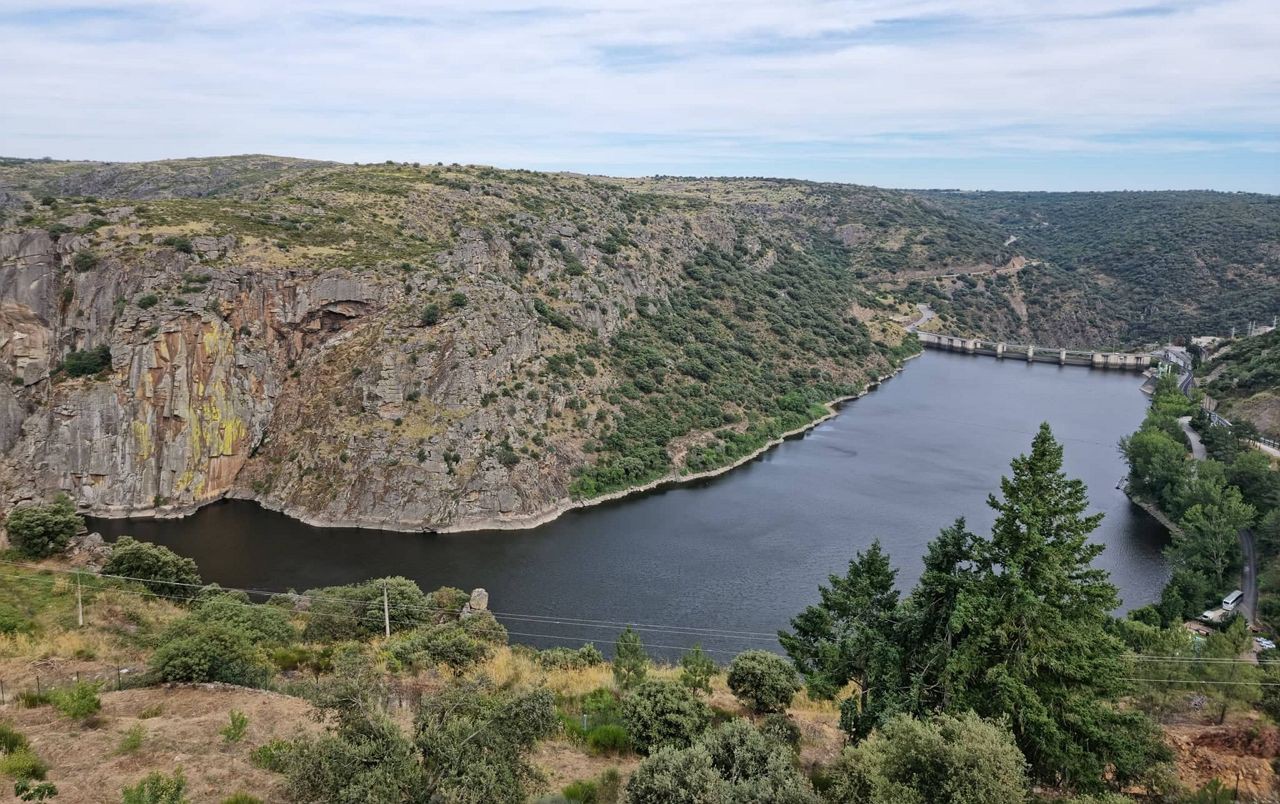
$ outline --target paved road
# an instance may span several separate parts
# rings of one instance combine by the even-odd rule
[[[1248,528],[1239,530],[1239,538],[1244,562],[1242,570],[1240,588],[1244,595],[1239,607],[1250,624],[1256,623],[1258,593],[1257,572],[1257,557],[1254,536]],[[1193,457],[1197,460],[1207,460],[1207,452],[1198,433],[1190,425],[1191,417],[1180,417],[1178,421],[1190,443]]]
[[[914,332],[919,327],[936,317],[936,313],[926,303],[917,303],[917,307],[920,312],[920,317],[915,320],[906,326],[907,332]]]

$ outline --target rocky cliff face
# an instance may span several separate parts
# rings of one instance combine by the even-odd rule
[[[903,244],[946,222],[900,215],[914,203],[877,191],[774,182],[614,181],[468,168],[202,162],[195,166],[0,166],[0,445],[3,504],[65,490],[90,513],[180,515],[221,496],[248,497],[312,522],[422,530],[518,525],[547,517],[570,503],[576,473],[636,439],[628,428],[679,398],[700,412],[656,441],[663,452],[643,477],[675,476],[736,455],[727,448],[805,414],[805,402],[880,376],[900,357],[892,304],[858,288],[859,265],[879,253],[920,260],[928,249],[902,256]],[[767,390],[749,386],[716,397],[723,413],[704,411],[717,367],[735,348],[755,353]],[[826,309],[834,320],[796,326],[789,310]],[[941,258],[975,264],[1000,258],[994,247]],[[728,327],[710,347],[680,322],[705,320],[708,333]],[[824,271],[822,287],[806,285],[805,259]],[[701,444],[701,463],[685,465],[682,457]],[[771,418],[774,403],[795,411]]]

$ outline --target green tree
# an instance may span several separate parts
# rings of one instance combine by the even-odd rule
[[[1243,617],[1235,617],[1226,629],[1207,637],[1200,655],[1207,661],[1196,664],[1196,680],[1204,682],[1203,691],[1217,709],[1217,722],[1222,725],[1228,713],[1234,709],[1248,709],[1262,699],[1262,672],[1258,666],[1239,659],[1252,648],[1252,638]]]
[[[1002,499],[988,498],[997,515],[991,538],[976,544],[975,578],[959,593],[954,618],[958,626],[946,673],[951,708],[996,718],[1008,716],[1018,745],[1040,782],[1088,791],[1102,789],[1107,782],[1121,787],[1142,776],[1155,762],[1168,757],[1152,723],[1139,713],[1121,709],[1116,702],[1128,689],[1125,644],[1106,630],[1109,614],[1119,603],[1117,592],[1104,571],[1091,566],[1103,546],[1087,542],[1102,517],[1084,514],[1088,506],[1085,484],[1062,473],[1062,449],[1045,423],[1032,443],[1032,451],[1011,461],[1012,476],[1001,479]]]
[[[486,682],[458,684],[424,700],[416,720],[415,743],[422,756],[428,788],[435,792],[435,799],[463,804],[520,804],[528,799],[531,788],[542,781],[542,776],[528,760],[528,755],[537,742],[554,734],[559,727],[553,695],[544,688],[520,693],[498,691]]]
[[[111,557],[103,568],[103,573],[139,581],[150,591],[160,596],[191,598],[199,593],[202,582],[197,565],[192,559],[180,556],[163,546],[137,540],[124,535],[113,546]]]
[[[612,668],[615,681],[620,689],[626,690],[635,687],[644,681],[647,675],[649,659],[638,634],[628,626],[619,636],[615,643],[614,659]]]
[[[984,720],[970,712],[955,716],[942,714],[923,721],[899,714],[859,745],[848,748],[826,772],[828,787],[825,798],[833,804],[1012,804],[1030,799],[1026,763],[1007,726]]]
[[[729,667],[727,682],[733,693],[755,713],[761,714],[780,712],[785,710],[801,687],[793,667],[781,657],[771,652],[762,650],[745,651],[735,657]]]
[[[183,620],[166,630],[157,649],[150,659],[150,671],[162,682],[218,682],[255,687],[264,685],[270,676],[270,670],[262,653],[245,633],[220,623],[192,624]]]
[[[83,527],[83,519],[76,514],[74,504],[65,494],[59,494],[51,503],[43,505],[26,505],[16,508],[9,514],[5,525],[11,544],[26,557],[43,558],[64,550],[72,537]]]
[[[649,753],[663,746],[687,747],[705,731],[711,720],[711,709],[695,693],[683,686],[663,681],[648,681],[641,684],[622,700],[622,718],[636,750],[642,753]]]
[[[695,644],[693,648],[683,654],[679,662],[681,669],[679,679],[681,684],[692,690],[705,694],[710,694],[711,690],[710,681],[716,671],[716,665],[699,644]]]
[[[819,588],[820,601],[792,619],[792,632],[779,632],[779,641],[804,678],[810,693],[816,697],[831,698],[852,679],[862,688],[862,706],[866,708],[871,690],[865,681],[884,667],[897,664],[897,651],[892,641],[892,624],[898,602],[898,593],[894,586],[896,574],[877,539],[865,552],[858,553],[843,577],[829,576],[830,586]]]
[[[1175,565],[1187,568],[1208,578],[1219,588],[1227,583],[1228,574],[1239,568],[1243,558],[1238,533],[1251,523],[1255,515],[1254,509],[1242,500],[1240,493],[1235,487],[1228,486],[1223,489],[1218,501],[1206,504],[1196,503],[1186,510],[1179,523],[1181,532],[1174,532],[1168,552]]]

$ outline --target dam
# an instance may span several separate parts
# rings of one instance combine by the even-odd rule
[[[1068,349],[988,341],[982,339],[953,336],[921,331],[917,331],[916,335],[924,348],[1020,360],[1107,369],[1131,371],[1145,371],[1158,359],[1150,353],[1127,353]]]

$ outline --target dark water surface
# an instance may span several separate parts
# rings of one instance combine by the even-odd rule
[[[163,544],[197,561],[206,580],[233,587],[298,590],[388,575],[407,575],[427,590],[444,585],[488,588],[493,610],[523,617],[503,617],[516,642],[575,645],[587,639],[610,644],[623,621],[665,627],[641,632],[646,644],[684,647],[698,641],[711,650],[733,652],[748,647],[777,647],[769,636],[684,633],[685,628],[771,634],[816,597],[817,586],[878,536],[892,556],[904,591],[917,579],[925,544],[958,515],[966,516],[975,532],[989,528],[994,516],[985,503],[1014,455],[1026,451],[1040,421],[1049,421],[1064,446],[1067,472],[1086,481],[1094,509],[1107,514],[1094,538],[1107,546],[1099,561],[1120,589],[1126,610],[1155,600],[1168,574],[1160,552],[1166,538],[1163,529],[1115,488],[1126,470],[1116,442],[1137,427],[1148,405],[1135,374],[928,352],[874,392],[847,405],[840,416],[719,478],[568,514],[535,530],[423,535],[367,530],[313,528],[239,500],[211,505],[185,520],[95,520],[90,525],[111,539],[124,534]],[[551,618],[603,621],[596,625],[547,622]]]

